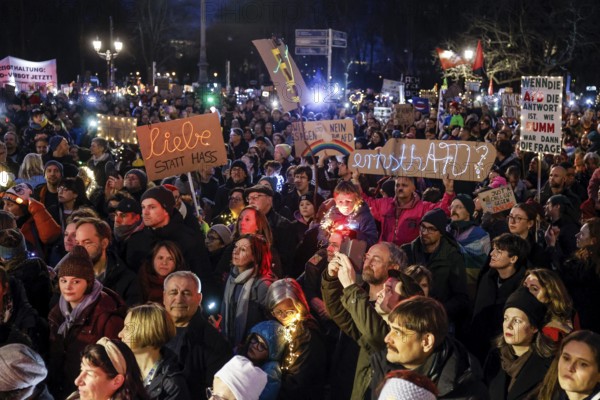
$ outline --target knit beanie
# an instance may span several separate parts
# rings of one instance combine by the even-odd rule
[[[268,177],[270,176],[264,176],[259,179],[258,183],[259,185],[262,181],[267,182],[268,182],[273,191],[277,191],[277,185],[278,181],[276,177],[274,176]]]
[[[87,289],[90,291],[94,284],[95,276],[91,259],[86,249],[83,246],[75,245],[71,252],[66,254],[58,263],[56,267],[58,271],[58,277],[60,278],[66,276],[76,277],[87,281]]]
[[[315,202],[315,197],[313,192],[309,192],[305,194],[300,196],[298,205],[302,200],[308,201],[314,206],[315,212],[315,214],[323,202],[320,196],[317,196],[316,203]]]
[[[56,166],[59,170],[61,174],[61,176],[64,176],[64,169],[63,164],[55,160],[49,160],[44,166],[44,173],[48,167],[51,166]]]
[[[524,287],[520,287],[509,296],[504,306],[504,312],[509,308],[517,308],[526,314],[529,320],[530,324],[539,330],[541,330],[545,324],[545,318],[547,310],[546,305],[537,300],[537,299],[534,295],[530,293],[528,289]]]
[[[214,231],[221,239],[221,240],[225,246],[229,245],[232,241],[232,236],[231,232],[228,227],[222,224],[215,224],[208,230],[210,231]]]
[[[125,177],[130,174],[135,174],[138,178],[140,180],[140,184],[143,190],[147,187],[148,180],[147,176],[145,172],[139,169],[132,169],[128,171],[127,171],[124,177]]]
[[[436,229],[442,233],[446,232],[446,227],[448,219],[445,213],[442,209],[438,208],[434,208],[428,212],[422,217],[421,222],[426,222],[432,224]]]
[[[242,169],[248,177],[248,171],[247,166],[244,162],[240,160],[235,160],[231,165],[231,169],[238,167]]]
[[[14,343],[0,347],[0,392],[3,393],[11,391],[20,390],[31,388],[33,393],[33,388],[47,377],[47,370],[43,360],[40,355],[26,345]],[[25,393],[18,393],[24,396],[19,398],[29,398]]]
[[[49,152],[51,153],[55,151],[57,147],[61,144],[63,140],[67,140],[63,137],[59,135],[54,135],[56,136],[51,137],[49,141]]]
[[[170,215],[173,210],[175,206],[175,200],[172,192],[163,186],[156,186],[145,191],[141,198],[142,204],[145,199],[155,199]]]
[[[463,205],[469,214],[469,215],[472,219],[473,214],[475,210],[475,205],[473,199],[469,195],[460,193],[462,194],[456,194],[456,199],[460,201]]]
[[[424,388],[414,383],[404,379],[398,378],[389,378],[386,382],[379,396],[379,400],[436,400],[436,396],[432,393]]]
[[[26,246],[24,237],[19,229],[14,228],[12,229],[6,229],[0,231],[0,256],[3,260],[7,261],[17,256],[26,252]]]
[[[258,367],[255,367],[250,360],[242,356],[235,356],[230,360],[213,376],[217,377],[226,384],[238,400],[258,400],[267,383],[267,374]]]
[[[284,158],[288,158],[291,154],[292,150],[291,146],[287,144],[279,144],[275,146],[275,150],[276,152],[279,148],[280,150],[284,156]]]

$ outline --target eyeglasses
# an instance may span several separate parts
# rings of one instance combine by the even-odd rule
[[[425,234],[437,232],[439,231],[437,228],[423,225],[422,223],[419,227],[420,232]]]
[[[66,191],[72,191],[72,189],[70,189],[64,186],[61,186],[57,188],[58,193],[59,192]]]
[[[506,218],[506,220],[510,223],[520,223],[523,221],[529,221],[529,219],[527,218],[522,217],[518,216],[508,215]]]
[[[272,313],[275,317],[280,318],[282,319],[291,317],[292,316],[298,312],[295,310],[273,310]]]
[[[254,335],[250,338],[250,339],[249,343],[257,348],[259,352],[260,351],[263,352],[268,350],[266,345],[262,342]]]
[[[238,197],[230,197],[229,199],[230,201],[239,202],[243,201],[243,199]]]
[[[261,197],[267,197],[267,195],[265,194],[259,194],[252,196],[252,195],[247,198],[249,202],[252,201],[254,201],[260,198]]]
[[[207,388],[206,389],[206,395],[207,399],[222,400],[229,400],[224,397],[221,396],[214,393],[214,389],[210,387],[209,387]]]

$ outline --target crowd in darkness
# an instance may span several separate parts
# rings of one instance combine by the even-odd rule
[[[600,395],[600,199],[600,111],[563,106],[561,154],[538,154],[519,151],[520,122],[456,99],[446,100],[444,116],[414,112],[414,125],[402,128],[376,118],[372,92],[350,110],[337,104],[287,113],[258,96],[224,96],[212,111],[196,94],[81,94],[75,89],[69,95],[0,93],[0,206],[0,398],[21,399],[327,399],[570,399],[595,399]],[[353,121],[355,149],[378,149],[391,139],[491,142],[498,155],[488,175],[480,182],[400,176],[361,175],[351,167],[348,155],[298,157],[294,149],[293,122],[346,119]],[[210,112],[219,114],[229,163],[155,181],[149,181],[138,146],[101,137],[89,122],[97,114],[136,118],[138,127]],[[517,203],[499,213],[486,212],[477,195],[503,186],[512,189]]]

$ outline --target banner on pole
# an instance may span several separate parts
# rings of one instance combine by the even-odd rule
[[[562,103],[563,77],[537,76],[538,77],[521,77],[521,137],[519,142],[520,150],[541,153],[561,154],[562,122]]]
[[[304,132],[302,132],[301,122],[296,122],[292,123],[292,133],[294,140],[295,155],[305,157],[311,154],[318,155],[349,155],[354,149],[354,131],[352,119],[344,119],[342,120],[320,121],[314,121],[304,122]]]
[[[350,155],[349,167],[355,169],[364,174],[417,177],[441,179],[448,177],[455,180],[474,181],[480,181],[487,176],[496,158],[496,149],[491,143],[478,143],[467,141],[452,141],[409,139],[389,139],[384,147],[376,150],[356,150]]]
[[[489,212],[493,214],[511,209],[516,203],[516,199],[512,188],[507,186],[481,192],[478,196],[484,212]]]
[[[144,161],[147,174],[151,181],[196,170],[202,167],[214,167],[223,165],[227,163],[227,156],[219,119],[216,113],[211,113],[155,124],[137,127],[137,137]]]
[[[8,56],[0,61],[0,88],[8,84],[12,85],[23,91],[29,90],[31,86],[36,87],[57,88],[57,74],[56,59],[38,62],[29,61],[14,57]]]

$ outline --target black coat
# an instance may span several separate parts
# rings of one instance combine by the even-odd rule
[[[440,347],[429,356],[433,357],[429,371],[423,373],[436,384],[439,392],[439,399],[487,400],[489,398],[486,387],[483,382],[483,374],[479,362],[466,349],[461,343],[451,338],[447,337]],[[371,384],[372,399],[376,400],[376,387],[381,383],[388,372],[398,369],[405,369],[402,365],[390,363],[386,358],[386,349],[371,355],[371,364],[373,368],[373,377]]]
[[[225,339],[208,321],[199,310],[192,318],[187,328],[178,328],[176,337],[165,345],[168,349],[174,352],[181,367],[190,393],[199,398],[205,393],[205,389],[211,386],[215,373],[232,358],[232,351]]]
[[[175,355],[169,349],[162,349],[161,353],[163,357],[153,378],[149,385],[145,387],[148,394],[152,400],[190,400],[191,398],[183,373],[177,363]]]
[[[6,268],[9,276],[19,280],[23,285],[28,300],[31,305],[43,318],[46,318],[50,310],[49,304],[52,296],[52,286],[47,265],[42,259],[36,257],[24,258],[21,262],[13,260],[7,264]]]
[[[500,354],[498,349],[494,349],[490,353],[484,366],[484,373],[485,381],[489,388],[490,400],[517,400],[536,399],[539,386],[543,380],[546,373],[549,368],[553,358],[544,358],[534,353],[530,357],[525,363],[516,377],[510,392],[507,391],[510,382],[510,378],[501,366],[500,359]]]
[[[142,302],[142,293],[140,284],[136,274],[127,267],[122,259],[115,253],[109,250],[107,253],[107,263],[104,277],[100,281],[104,286],[118,293],[128,306],[133,306]]]

